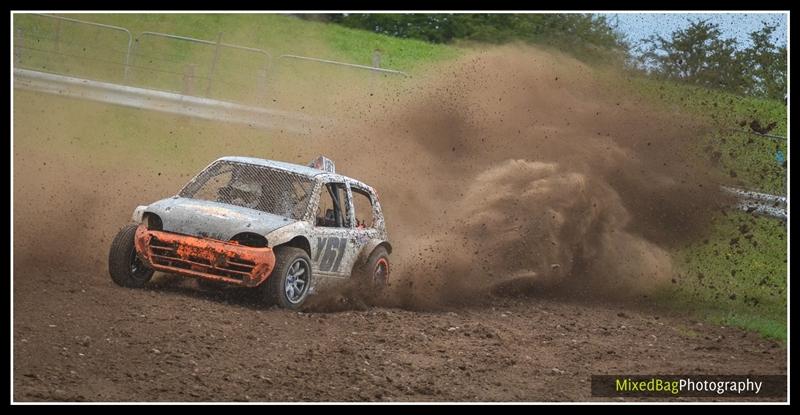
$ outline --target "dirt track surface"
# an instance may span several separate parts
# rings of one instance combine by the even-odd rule
[[[164,275],[156,276],[149,289],[136,290],[117,287],[102,274],[17,269],[15,273],[14,399],[20,401],[542,401],[603,400],[591,397],[589,378],[591,374],[653,374],[676,373],[709,374],[786,374],[785,349],[750,332],[710,325],[632,305],[589,303],[532,297],[490,298],[486,303],[426,312],[379,308],[323,313],[301,313],[262,308],[252,293],[236,288],[218,292],[200,290],[193,281]]]

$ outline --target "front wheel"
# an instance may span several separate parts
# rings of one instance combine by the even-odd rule
[[[275,247],[276,265],[269,277],[261,286],[264,298],[268,304],[275,304],[282,308],[294,310],[300,309],[308,297],[312,274],[311,262],[307,253],[302,249],[286,246],[286,247]]]
[[[109,272],[112,279],[116,284],[124,287],[141,288],[150,280],[154,273],[154,271],[146,266],[137,255],[134,243],[135,234],[137,226],[132,224],[124,227],[120,230],[112,242],[109,257]]]

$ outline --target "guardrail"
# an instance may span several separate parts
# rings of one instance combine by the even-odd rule
[[[787,196],[774,195],[736,188],[722,186],[723,190],[736,196],[739,201],[737,207],[742,210],[758,214],[765,215],[780,219],[786,220],[788,216],[787,207]]]

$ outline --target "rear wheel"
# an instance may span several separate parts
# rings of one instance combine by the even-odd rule
[[[301,308],[308,297],[312,274],[311,262],[307,253],[303,249],[287,246],[275,247],[276,266],[267,280],[260,286],[265,300],[270,304],[275,304],[282,308],[297,310]]]
[[[109,257],[109,272],[112,279],[116,284],[126,287],[139,288],[143,287],[152,277],[154,271],[146,266],[137,255],[134,244],[134,241],[137,225],[131,224],[124,227],[120,230],[112,242]]]
[[[387,250],[384,246],[379,246],[373,250],[368,259],[361,267],[357,276],[359,284],[368,292],[374,294],[383,292],[389,282],[390,265],[389,260],[389,255]]]

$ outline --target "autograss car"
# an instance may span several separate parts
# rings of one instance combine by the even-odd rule
[[[176,195],[135,209],[132,223],[122,228],[112,242],[109,257],[109,272],[113,282],[126,287],[143,287],[157,271],[196,278],[206,286],[225,284],[257,288],[266,302],[290,309],[300,309],[310,295],[326,284],[350,279],[366,290],[379,291],[388,283],[392,247],[388,240],[383,214],[375,189],[361,182],[335,173],[334,163],[323,156],[307,166],[248,157],[223,157],[210,164],[195,177]]]

